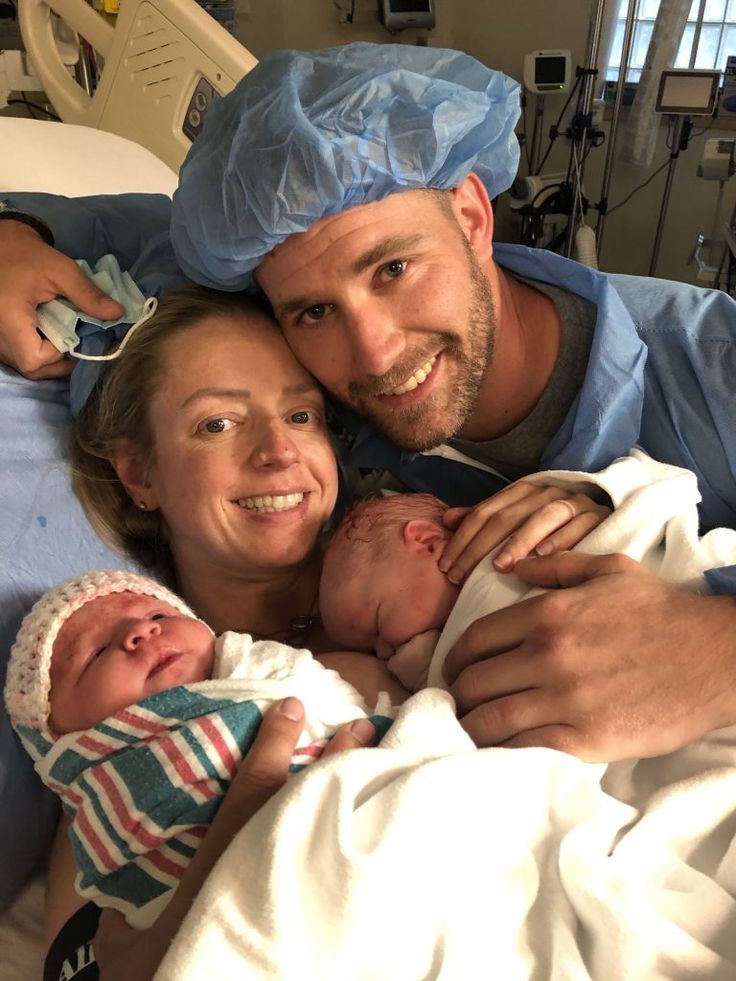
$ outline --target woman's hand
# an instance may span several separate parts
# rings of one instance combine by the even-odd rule
[[[444,525],[455,532],[442,554],[439,566],[452,582],[460,585],[480,561],[506,538],[505,543],[493,560],[494,567],[501,572],[511,571],[515,563],[533,552],[542,556],[570,549],[611,514],[612,508],[598,503],[582,493],[573,493],[554,486],[541,486],[521,480],[513,484],[472,508],[449,508],[444,515]]]
[[[155,924],[147,930],[138,931],[128,926],[120,913],[108,909],[103,911],[94,941],[94,949],[102,981],[145,981],[152,978],[207,876],[236,834],[285,783],[292,756],[304,724],[304,709],[299,699],[287,698],[267,710],[252,747],[241,763],[217,815],[170,902]],[[358,719],[340,728],[321,755],[326,757],[343,750],[370,745],[376,732],[368,719]]]

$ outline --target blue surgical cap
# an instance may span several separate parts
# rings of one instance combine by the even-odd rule
[[[293,233],[304,231],[317,219],[361,204],[377,201],[396,191],[423,188],[455,188],[472,171],[478,175],[493,198],[511,185],[518,167],[519,147],[513,130],[520,112],[519,84],[462,52],[408,45],[358,43],[311,52],[277,51],[268,55],[227,95],[210,106],[204,128],[183,164],[173,203],[171,235],[178,261],[186,274],[201,284],[230,291],[250,288],[253,271],[267,253]]]

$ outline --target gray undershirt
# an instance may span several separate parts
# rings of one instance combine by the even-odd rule
[[[538,470],[542,453],[561,426],[584,380],[597,316],[597,308],[591,301],[552,285],[515,277],[553,300],[562,326],[559,353],[548,385],[530,414],[510,431],[495,439],[477,442],[460,439],[450,439],[449,444],[471,458],[490,466],[513,481]]]

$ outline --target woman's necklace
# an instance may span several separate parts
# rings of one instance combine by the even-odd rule
[[[313,628],[320,623],[319,612],[317,608],[318,598],[318,592],[313,598],[309,613],[293,617],[289,622],[288,627],[275,630],[269,633],[254,634],[255,639],[266,640],[274,640],[294,646],[304,646],[308,639]]]
[[[314,624],[319,620],[319,613],[316,611],[303,616],[297,616],[290,621],[289,630],[296,632],[304,632],[309,631]]]

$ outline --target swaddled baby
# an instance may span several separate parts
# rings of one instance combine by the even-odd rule
[[[260,724],[263,711],[276,700],[295,695],[306,704],[305,727],[291,764],[294,771],[318,757],[338,725],[368,715],[368,707],[358,690],[307,652],[272,641],[255,641],[247,634],[228,632],[217,638],[180,598],[156,582],[134,573],[107,570],[89,573],[65,581],[42,596],[24,620],[11,653],[5,695],[9,715],[44,782],[59,796],[72,821],[70,833],[78,869],[77,890],[98,904],[119,909],[133,926],[146,927],[159,915],[194,854]],[[389,724],[390,704],[386,696],[372,719],[380,730]]]
[[[481,560],[460,589],[440,569],[440,559],[453,534],[441,520],[447,505],[428,494],[400,494],[360,502],[347,515],[331,539],[324,558],[319,601],[323,625],[331,637],[346,648],[375,652],[408,690],[416,691],[428,685],[444,687],[443,666],[450,649],[475,620],[541,593],[513,574],[501,574],[494,565],[495,550]],[[599,473],[547,472],[526,479],[590,494],[596,486],[606,492],[616,511],[578,543],[574,550],[603,555],[617,551],[634,558],[668,582],[691,592],[709,592],[705,571],[733,565],[736,548],[736,533],[731,529],[716,529],[700,536],[697,506],[700,497],[693,473],[654,461],[636,448]]]

